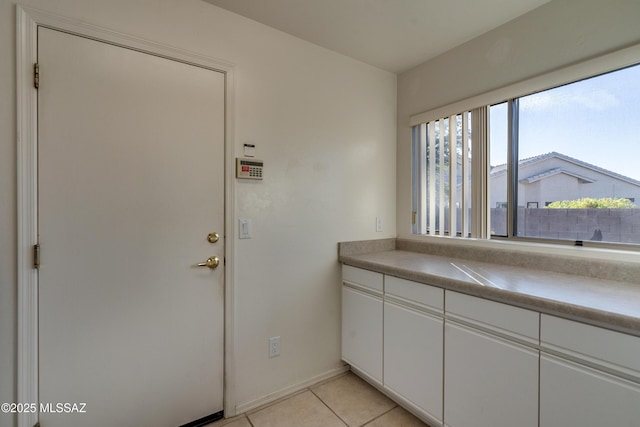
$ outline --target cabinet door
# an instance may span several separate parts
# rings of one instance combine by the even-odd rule
[[[383,346],[382,341],[383,319],[383,306],[382,299],[348,287],[343,286],[342,291],[342,356],[343,360],[357,368],[372,379],[380,384],[382,383],[382,358]]]
[[[543,354],[541,358],[540,373],[540,427],[556,427],[569,426],[592,427],[610,426],[623,427],[637,427],[640,423],[640,384],[634,383],[567,361]]]
[[[437,420],[442,423],[443,339],[443,320],[385,301],[384,308],[384,387],[400,395]]]
[[[539,356],[538,352],[523,346],[474,330],[446,322],[445,327],[445,400],[444,420],[447,427],[538,427],[538,372]]]

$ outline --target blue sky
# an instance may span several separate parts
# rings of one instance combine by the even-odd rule
[[[525,97],[520,99],[520,159],[555,151],[636,179],[640,181],[640,64],[630,68]],[[506,147],[507,121],[506,104],[491,108],[491,165],[506,163]]]

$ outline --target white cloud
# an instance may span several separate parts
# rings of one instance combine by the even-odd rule
[[[581,88],[572,86],[563,87],[521,98],[520,103],[520,110],[525,111],[538,112],[548,110],[554,110],[584,108],[595,111],[603,111],[617,107],[621,104],[620,100],[612,93],[604,89],[593,89]]]

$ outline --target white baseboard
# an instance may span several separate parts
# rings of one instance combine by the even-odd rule
[[[435,417],[398,393],[390,387],[384,387],[382,391],[385,395],[396,402],[400,406],[432,427],[443,427],[443,424],[442,420]]]
[[[332,377],[347,372],[350,368],[348,364],[341,367],[333,369],[304,381],[287,387],[254,400],[236,405],[236,414],[238,415],[272,402],[301,390]]]

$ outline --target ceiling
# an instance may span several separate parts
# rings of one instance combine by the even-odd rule
[[[532,10],[548,2],[550,0],[203,0],[210,3],[313,43],[383,69],[397,73],[407,70]]]

